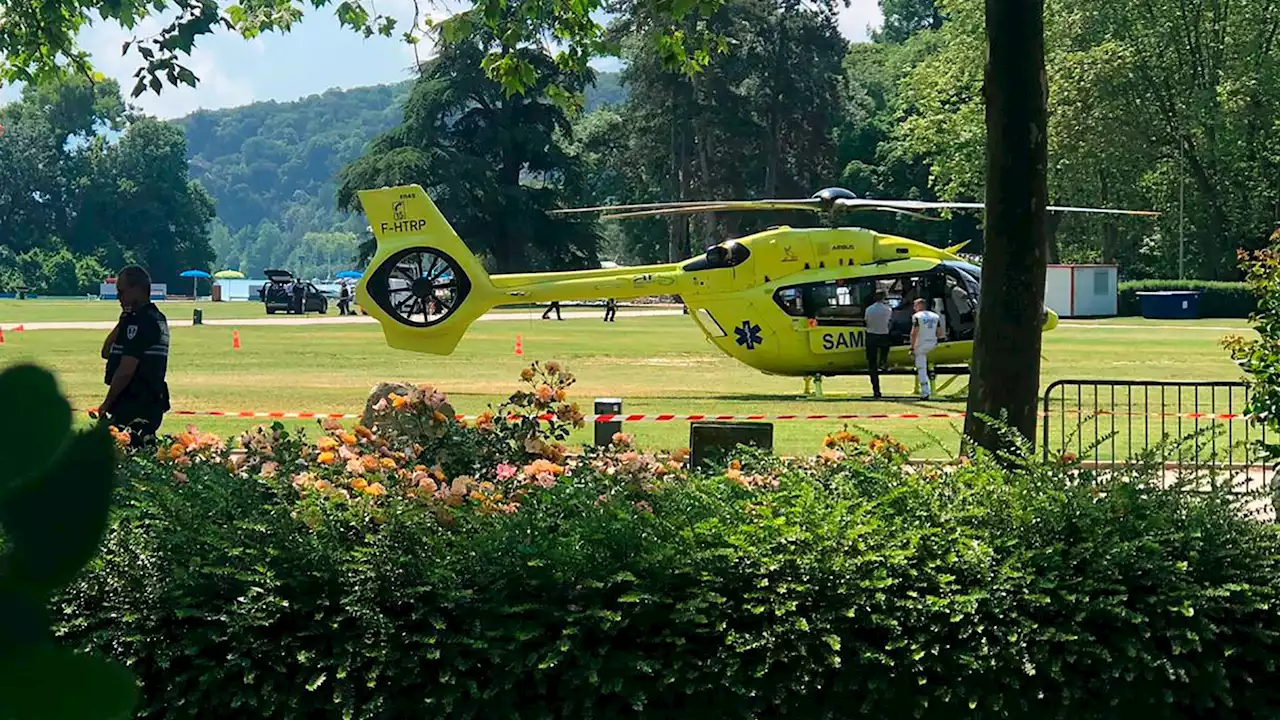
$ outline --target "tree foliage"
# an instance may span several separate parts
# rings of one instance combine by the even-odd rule
[[[413,182],[423,186],[474,251],[489,258],[494,268],[509,273],[535,268],[564,269],[596,265],[596,235],[591,221],[553,218],[545,213],[563,202],[563,189],[574,183],[579,163],[562,147],[561,138],[573,132],[566,109],[549,98],[553,87],[583,91],[589,76],[558,69],[552,56],[539,50],[522,51],[536,71],[536,83],[524,94],[511,94],[484,73],[480,62],[496,40],[479,28],[468,42],[455,44],[426,65],[404,105],[404,123],[374,140],[363,156],[342,170],[337,204],[348,212],[359,212],[358,190]]]
[[[841,63],[847,47],[837,30],[832,6],[772,0],[733,0],[722,5],[704,21],[710,32],[726,40],[732,51],[715,55],[701,72],[692,77],[671,70],[648,50],[665,25],[630,5],[611,29],[622,47],[627,64],[621,79],[629,91],[626,104],[614,110],[619,137],[587,150],[587,161],[598,179],[582,187],[581,203],[620,202],[806,195],[829,184],[834,172],[834,133],[841,120],[843,96]],[[636,261],[679,260],[726,235],[759,226],[765,220],[732,214],[633,222],[609,231],[622,250],[620,259]],[[591,118],[595,133],[606,119]]]
[[[144,19],[163,18],[164,27],[153,36],[132,38],[122,46],[122,53],[136,52],[139,66],[131,96],[182,84],[195,87],[200,79],[184,63],[199,37],[222,29],[250,39],[267,32],[287,32],[308,13],[330,8],[340,25],[365,36],[398,37],[415,47],[426,38],[446,46],[466,44],[478,28],[496,39],[478,58],[485,74],[511,92],[522,92],[539,85],[557,102],[572,103],[576,90],[537,77],[541,69],[535,59],[554,41],[559,47],[552,59],[554,67],[572,75],[587,72],[590,58],[617,50],[595,17],[613,6],[605,0],[585,0],[569,3],[527,2],[511,5],[505,0],[482,0],[440,22],[430,18],[431,3],[412,0],[407,17],[384,12],[371,0],[241,0],[235,3],[206,0],[50,0],[34,4],[23,0],[0,0],[0,83],[47,81],[72,69],[89,78],[94,76],[89,57],[79,46],[76,34],[98,19],[133,29]],[[696,19],[714,11],[723,0],[630,0],[650,17],[654,30],[652,50],[665,66],[686,73],[698,72],[725,43]]]
[[[1049,224],[1059,254],[1070,259],[1120,262],[1132,275],[1176,277],[1178,273],[1179,189],[1184,182],[1187,275],[1231,280],[1239,275],[1234,260],[1237,248],[1257,248],[1265,242],[1280,196],[1274,186],[1276,125],[1272,122],[1280,96],[1280,83],[1275,82],[1280,8],[1260,0],[1235,3],[1156,0],[1144,3],[1105,0],[1090,4],[1049,3],[1046,7],[1046,62],[1050,87],[1050,197],[1055,203],[1139,207],[1165,211],[1159,221],[1053,216]],[[980,31],[985,13],[982,0],[944,0],[947,21],[935,35],[936,50],[922,57],[904,81],[899,139],[931,162],[934,186],[943,197],[980,194],[985,181],[980,66],[986,51]]]
[[[108,271],[134,261],[147,267],[157,282],[176,282],[181,270],[207,267],[212,258],[207,227],[214,214],[214,203],[205,190],[188,178],[185,137],[179,128],[134,113],[122,102],[118,85],[111,81],[95,83],[73,77],[65,82],[27,87],[19,101],[0,108],[0,119],[7,130],[0,146],[0,227],[5,228],[0,249],[0,285],[29,288],[53,294],[72,294],[94,289]]]

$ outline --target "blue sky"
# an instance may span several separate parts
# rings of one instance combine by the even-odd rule
[[[270,34],[248,41],[223,31],[200,39],[187,65],[201,79],[197,88],[165,88],[159,96],[149,91],[132,101],[144,111],[162,118],[180,117],[198,109],[218,109],[267,100],[288,101],[334,88],[345,88],[395,82],[408,77],[415,58],[411,47],[400,40],[377,37],[366,39],[340,26],[330,11],[311,12],[286,35]],[[119,81],[127,96],[133,86],[133,73],[142,63],[134,50],[122,58],[121,45],[133,35],[147,36],[162,28],[162,20],[146,20],[131,32],[111,23],[100,22],[82,33],[80,40],[100,72]],[[847,39],[866,40],[868,27],[880,24],[879,0],[850,0],[851,5],[840,14],[840,29]],[[412,18],[411,0],[392,0],[378,4],[380,9],[408,23]],[[17,97],[17,87],[0,88],[0,105]],[[430,48],[424,44],[418,47],[419,54],[430,55]],[[448,5],[440,3],[436,12],[448,12]],[[610,69],[604,60],[601,69]]]

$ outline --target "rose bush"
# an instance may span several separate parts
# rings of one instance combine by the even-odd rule
[[[621,432],[610,447],[568,453],[563,440],[582,417],[566,396],[573,377],[553,363],[529,366],[520,391],[475,423],[458,422],[444,394],[429,386],[388,401],[368,427],[325,423],[314,440],[277,427],[256,429],[229,443],[191,430],[144,454],[121,448],[123,486],[101,558],[59,599],[63,641],[109,654],[130,667],[142,683],[144,717],[380,718],[759,717],[1268,717],[1280,703],[1280,689],[1265,681],[1280,645],[1280,542],[1273,527],[1247,520],[1227,493],[1190,494],[1164,489],[1149,467],[1097,477],[1073,464],[1029,464],[1005,469],[984,456],[924,467],[908,463],[906,448],[890,438],[834,432],[815,457],[787,460],[743,448],[714,473],[687,468],[687,451],[647,453]]]

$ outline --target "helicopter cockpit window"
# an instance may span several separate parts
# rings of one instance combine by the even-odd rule
[[[742,264],[750,256],[750,252],[746,246],[734,241],[728,241],[709,248],[705,254],[686,263],[682,269],[686,271],[694,271],[735,267]]]

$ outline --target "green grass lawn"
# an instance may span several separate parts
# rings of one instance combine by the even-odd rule
[[[866,378],[835,378],[824,383],[828,398],[801,398],[802,380],[765,376],[716,352],[687,317],[620,317],[615,325],[584,319],[550,322],[514,320],[476,323],[453,355],[441,357],[388,349],[376,325],[246,326],[239,329],[243,349],[234,352],[230,327],[175,327],[169,377],[175,410],[359,412],[370,388],[381,380],[429,382],[447,391],[459,412],[474,414],[515,391],[520,369],[532,359],[564,361],[579,379],[572,393],[588,413],[595,397],[623,397],[627,413],[810,414],[960,412],[964,398],[875,402],[861,399],[870,390]],[[1241,375],[1218,343],[1227,332],[1215,328],[1246,325],[1222,320],[1183,323],[1129,320],[1128,326],[1063,326],[1045,336],[1042,386],[1061,378],[1235,380]],[[33,360],[54,369],[77,408],[96,407],[105,391],[98,352],[105,333],[99,331],[53,330],[8,334],[0,352],[0,365]],[[919,456],[953,455],[961,419],[879,419],[859,424],[889,432],[912,446],[937,440],[943,447],[922,447]],[[839,421],[779,422],[775,426],[775,447],[785,454],[817,451],[824,435],[842,427]],[[688,444],[688,423],[636,423],[627,427],[643,446],[672,448]],[[113,303],[68,304],[77,312],[43,316],[42,321],[112,319],[117,315]],[[206,430],[229,434],[257,423],[238,419],[198,418],[193,421]],[[260,304],[208,304],[205,313],[251,311],[261,316]],[[13,308],[41,308],[40,301],[0,303],[0,323],[8,327]],[[911,378],[885,378],[885,392],[903,396],[912,392]],[[522,334],[525,356],[512,354],[516,333]],[[181,317],[177,302],[165,305],[170,317]],[[167,430],[186,424],[183,418],[170,418]],[[576,437],[587,441],[589,429]]]

